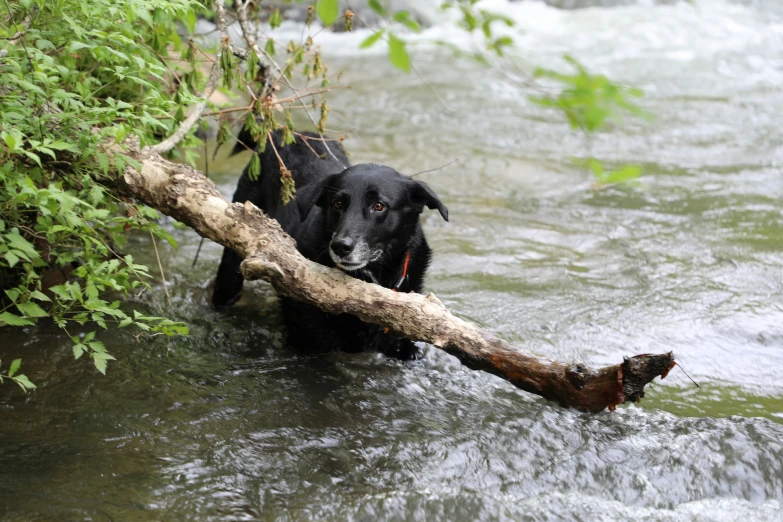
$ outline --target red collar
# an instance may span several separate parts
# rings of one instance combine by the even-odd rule
[[[401,277],[392,289],[395,292],[399,291],[403,285],[407,282],[408,278],[408,273],[407,275],[411,254],[410,250],[406,254],[405,260],[403,265],[403,269]]]
[[[408,270],[411,254],[410,250],[406,254],[405,260],[403,265],[403,269],[401,277],[391,290],[397,293],[401,288],[408,280]],[[388,333],[390,328],[384,328],[384,333]]]

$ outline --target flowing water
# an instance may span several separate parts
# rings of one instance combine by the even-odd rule
[[[486,2],[519,21],[520,60],[555,66],[566,52],[617,80],[642,87],[655,122],[614,128],[592,141],[592,153],[614,164],[636,162],[646,170],[640,184],[595,189],[589,176],[567,158],[586,154],[584,139],[570,132],[559,116],[532,105],[498,73],[444,54],[423,40],[441,38],[466,46],[464,36],[445,20],[416,38],[415,64],[443,100],[442,104],[416,75],[398,75],[375,50],[359,52],[356,44],[369,34],[321,35],[326,59],[354,88],[333,93],[331,127],[353,130],[347,144],[354,162],[379,161],[408,174],[461,159],[448,167],[422,175],[450,206],[450,223],[429,212],[423,222],[436,254],[427,285],[458,315],[478,323],[514,343],[553,358],[596,365],[616,363],[626,354],[671,351],[702,387],[697,391],[679,370],[649,388],[643,403],[595,415],[561,409],[489,375],[467,371],[454,359],[428,346],[422,360],[404,364],[375,354],[302,356],[288,351],[274,292],[264,283],[250,284],[241,303],[225,314],[212,311],[206,302],[221,248],[207,243],[195,268],[190,267],[199,240],[190,230],[173,229],[181,248],[160,250],[173,303],[167,306],[160,282],[155,295],[170,316],[190,322],[191,336],[170,341],[133,338],[134,331],[111,332],[101,336],[117,359],[105,378],[73,358],[69,342],[52,327],[0,331],[3,360],[23,356],[23,370],[40,388],[27,397],[9,386],[0,387],[0,516],[10,520],[650,520],[783,520],[783,176],[783,13],[777,2],[698,1],[697,5],[645,3],[565,12],[536,2]],[[221,189],[229,195],[246,156],[209,166]],[[147,238],[134,237],[128,250],[153,267],[156,257]],[[154,312],[156,304],[145,295],[133,305]],[[299,27],[281,28],[299,36]]]

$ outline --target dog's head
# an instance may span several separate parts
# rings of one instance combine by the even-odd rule
[[[448,221],[448,210],[426,183],[402,175],[388,167],[370,164],[352,166],[339,174],[330,175],[319,182],[304,186],[295,194],[301,220],[305,220],[314,205],[323,208],[325,220],[325,232],[328,236],[330,257],[339,268],[348,271],[360,270],[370,263],[381,259],[385,253],[404,248],[417,229],[416,225],[423,208],[437,209],[444,219]]]

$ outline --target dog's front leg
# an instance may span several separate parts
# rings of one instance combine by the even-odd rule
[[[378,351],[389,357],[404,360],[415,360],[421,356],[421,350],[410,340],[391,332],[386,332],[384,328],[373,326],[372,325],[368,344],[368,348]]]

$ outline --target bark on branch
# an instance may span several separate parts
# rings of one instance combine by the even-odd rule
[[[635,402],[644,396],[644,386],[656,376],[664,377],[674,364],[673,354],[639,355],[609,367],[591,369],[579,364],[571,365],[551,360],[514,347],[472,324],[453,316],[433,294],[426,295],[399,293],[352,278],[339,271],[307,260],[296,249],[294,241],[280,228],[279,224],[250,203],[242,204],[226,202],[212,182],[191,167],[166,161],[149,148],[142,150],[131,144],[130,154],[142,164],[141,172],[129,166],[124,175],[124,192],[192,227],[201,235],[233,249],[245,258],[241,271],[247,279],[263,279],[270,282],[279,294],[317,306],[329,312],[352,314],[367,322],[387,327],[410,339],[427,342],[457,357],[465,366],[500,376],[520,388],[565,406],[596,412],[628,401]]]

